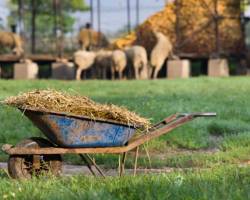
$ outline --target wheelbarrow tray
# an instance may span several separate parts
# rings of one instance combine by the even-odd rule
[[[70,115],[65,113],[61,113],[46,111],[40,111],[28,109],[20,110],[32,121],[35,126],[37,126],[48,139],[55,144],[61,147],[74,148],[99,147],[109,147],[124,146],[130,139],[134,134],[136,130],[136,127],[129,126],[125,124],[116,122],[111,120],[93,119],[83,116]]]
[[[168,117],[156,124],[147,131],[147,134],[142,134],[131,139],[130,139],[134,133],[135,128],[130,127],[123,124],[118,124],[114,122],[109,120],[108,124],[115,125],[119,127],[128,128],[123,133],[127,133],[127,137],[121,136],[127,138],[121,143],[124,145],[112,146],[97,146],[99,147],[86,146],[86,148],[82,148],[83,144],[72,148],[64,148],[61,144],[60,137],[64,141],[63,135],[59,135],[59,138],[54,132],[56,129],[52,127],[52,129],[50,124],[52,120],[48,116],[54,116],[72,119],[72,118],[77,119],[79,118],[80,121],[91,121],[91,119],[83,117],[73,116],[68,116],[67,114],[47,112],[36,111],[28,110],[23,111],[26,116],[32,120],[35,125],[40,128],[45,135],[49,138],[51,142],[59,145],[55,147],[40,148],[14,147],[9,144],[4,144],[1,149],[6,153],[10,155],[36,155],[63,154],[84,154],[107,153],[125,153],[130,151],[149,141],[162,135],[170,132],[174,129],[196,118],[201,117],[212,117],[216,116],[216,113],[180,113],[174,114]],[[75,145],[67,141],[63,143],[65,143],[70,147]],[[95,121],[95,123],[99,123],[104,124],[103,120]],[[49,134],[49,131],[52,131],[52,134]],[[60,127],[55,127],[60,130]],[[107,132],[109,130],[103,129]],[[126,146],[126,141],[128,143]],[[59,120],[55,120],[56,122]],[[77,141],[80,139],[76,139]],[[87,142],[90,143],[90,141]]]

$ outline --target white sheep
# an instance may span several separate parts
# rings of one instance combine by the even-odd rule
[[[166,37],[163,33],[159,32],[154,32],[155,35],[157,39],[157,42],[152,51],[150,56],[150,60],[151,70],[150,68],[151,74],[150,72],[152,78],[156,79],[160,70],[164,63],[167,58],[172,54],[173,47],[168,37]]]
[[[118,72],[119,78],[120,79],[122,79],[122,75],[124,70],[125,70],[127,64],[126,53],[125,55],[124,51],[120,50],[115,50],[112,52],[111,61],[112,66],[111,67],[112,79],[115,79],[115,72]]]
[[[96,53],[94,52],[90,52],[83,50],[78,50],[78,51],[74,53],[74,61],[77,66],[76,77],[77,80],[81,80],[81,75],[82,71],[87,69],[91,67],[94,63],[96,55]]]
[[[133,47],[129,47],[125,48],[126,55],[129,62],[126,63],[130,64],[130,62],[133,66],[135,74],[135,78],[138,79],[142,79],[147,78],[147,70],[148,66],[147,53],[144,47],[140,46],[131,46]]]

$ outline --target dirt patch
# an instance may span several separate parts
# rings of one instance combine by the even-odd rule
[[[179,172],[189,170],[204,170],[208,168],[193,167],[191,168],[163,167],[159,169],[151,168],[152,169],[146,168],[138,168],[137,170],[137,174],[154,174],[169,173],[179,171]],[[74,165],[64,164],[63,166],[62,175],[64,176],[81,175],[85,175],[89,176],[92,175],[88,168],[86,166],[80,165]],[[118,176],[118,170],[116,169],[103,169],[101,166],[102,170],[106,176]],[[238,164],[239,167],[249,167],[250,163],[250,160],[243,163]],[[0,169],[7,171],[7,163],[1,162],[0,163]],[[125,169],[125,175],[133,175],[133,169]],[[96,171],[97,176],[100,176]]]

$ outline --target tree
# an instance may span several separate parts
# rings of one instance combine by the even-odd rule
[[[37,8],[36,0],[31,0],[31,26],[32,30],[31,31],[31,52],[34,53],[35,53],[36,45],[36,18],[37,12],[36,8]]]
[[[57,38],[57,33],[61,31],[62,35],[67,33],[71,31],[75,20],[71,14],[77,11],[85,11],[89,9],[86,5],[84,0],[39,0],[10,0],[11,8],[11,13],[9,19],[9,24],[13,24],[13,22],[20,21],[20,17],[20,13],[22,13],[23,22],[25,29],[26,34],[28,32],[31,39],[31,51],[34,53],[36,50],[36,37],[44,38],[48,38],[54,36]],[[18,24],[20,30],[20,22]],[[20,5],[22,6],[20,10]],[[18,10],[18,6],[19,8],[19,13]]]

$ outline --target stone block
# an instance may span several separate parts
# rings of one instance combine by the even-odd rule
[[[52,63],[52,78],[54,79],[67,80],[71,80],[75,79],[75,68],[73,63],[72,62],[64,63],[58,62],[54,62],[56,63]]]
[[[227,59],[210,59],[208,63],[208,76],[215,77],[228,77],[229,75],[229,68]]]
[[[168,78],[172,79],[177,78],[189,78],[190,76],[190,61],[188,60],[171,60],[167,62],[167,72]]]
[[[15,63],[14,66],[14,79],[36,79],[38,75],[38,71],[39,69],[37,64],[32,62],[27,62],[22,63]]]

